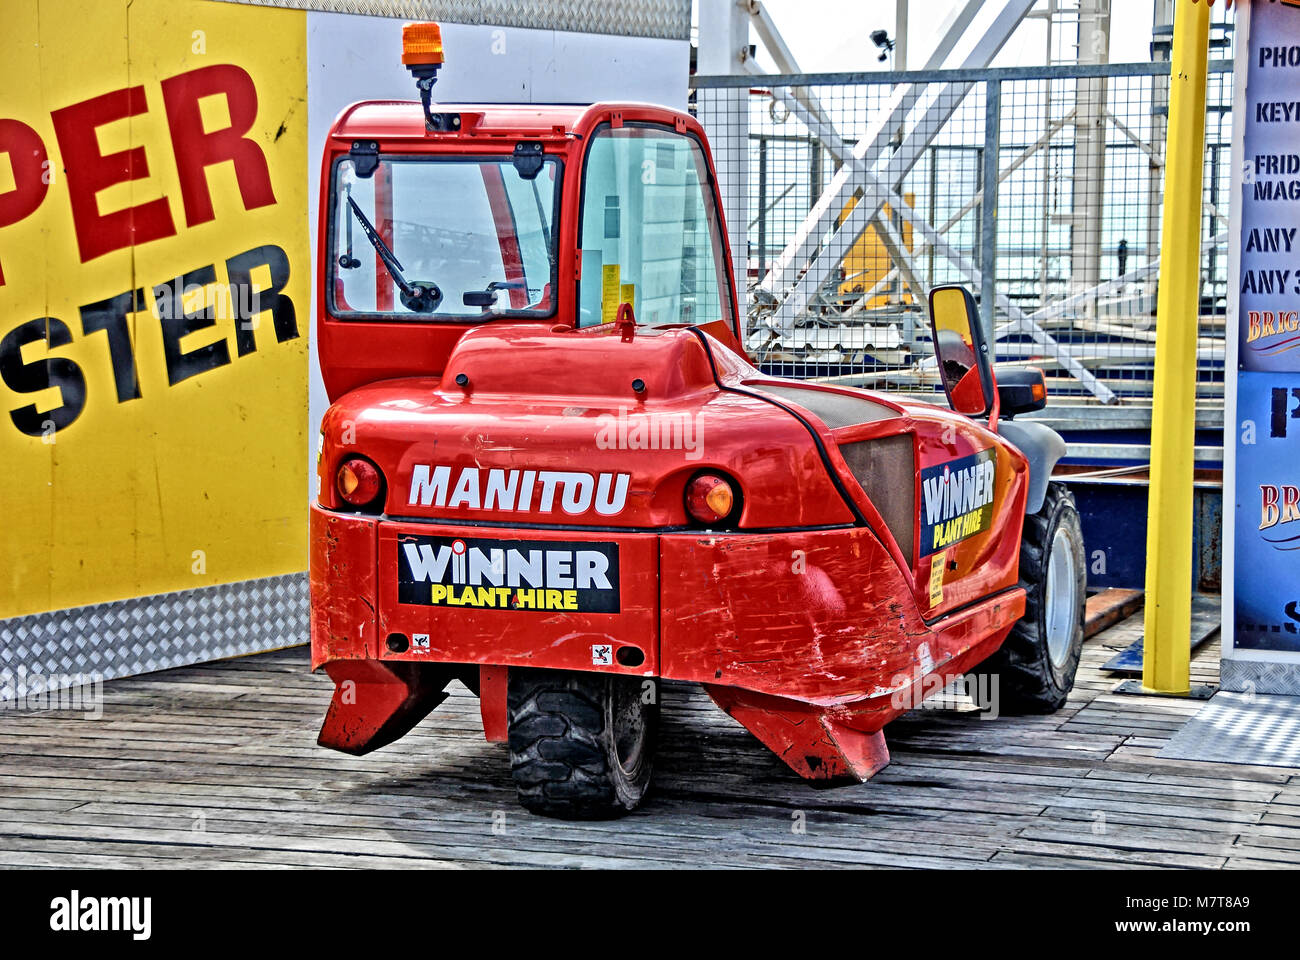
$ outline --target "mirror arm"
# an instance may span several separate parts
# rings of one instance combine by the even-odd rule
[[[972,314],[969,318],[973,331],[973,337],[978,330],[979,354],[983,361],[981,376],[981,387],[987,383],[988,389],[987,403],[988,407],[988,430],[997,435],[997,427],[1000,414],[1000,399],[994,367],[994,347],[985,341],[979,317]],[[983,377],[984,372],[987,372],[987,382]]]

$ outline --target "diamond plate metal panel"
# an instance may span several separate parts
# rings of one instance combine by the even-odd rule
[[[228,2],[302,10],[357,14],[383,17],[530,28],[681,40],[690,39],[691,0],[532,0],[526,4],[511,0],[220,0]]]
[[[248,653],[270,650],[308,642],[308,575],[304,572],[29,615],[0,621],[0,701],[42,691],[46,678],[94,675],[106,680]]]
[[[1213,762],[1290,767],[1300,767],[1300,699],[1282,696],[1250,696],[1220,691],[1195,716],[1184,725],[1158,753],[1158,757]]]
[[[1220,686],[1222,690],[1263,694],[1271,694],[1300,697],[1300,664],[1223,658],[1220,663]]]

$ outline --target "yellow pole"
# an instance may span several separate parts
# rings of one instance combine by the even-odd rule
[[[1174,27],[1160,272],[1158,291],[1147,549],[1143,687],[1151,691],[1177,694],[1189,692],[1190,629],[1196,377],[1207,63],[1210,9],[1207,0],[1178,0]]]

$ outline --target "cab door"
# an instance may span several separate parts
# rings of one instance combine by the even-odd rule
[[[697,325],[734,349],[739,349],[734,300],[723,227],[707,154],[700,139],[688,130],[652,122],[621,120],[597,125],[584,158],[579,240],[581,257],[576,325],[586,327],[615,322],[623,305],[630,305],[637,322],[648,325]]]

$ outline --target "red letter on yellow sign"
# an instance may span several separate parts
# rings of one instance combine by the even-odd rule
[[[192,226],[213,220],[215,216],[205,172],[207,166],[232,161],[245,210],[275,204],[267,163],[259,145],[244,136],[256,122],[258,100],[254,82],[246,71],[237,65],[222,64],[197,69],[162,81],[162,89],[180,183],[187,225]],[[227,103],[231,126],[210,132],[204,130],[199,105],[200,98],[222,95]]]
[[[144,147],[136,147],[107,156],[101,155],[96,139],[96,128],[117,120],[146,113],[148,109],[143,85],[118,90],[53,111],[51,116],[66,170],[69,195],[81,261],[85,262],[118,249],[174,235],[175,230],[166,198],[160,198],[147,203],[102,215],[98,213],[97,194],[113,185],[150,177]]]

